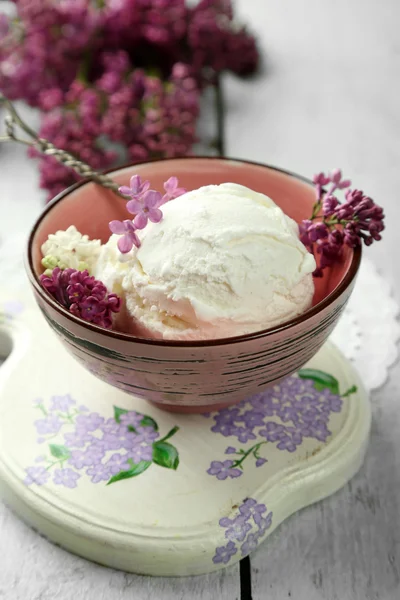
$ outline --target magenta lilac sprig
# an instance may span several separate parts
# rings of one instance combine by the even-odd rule
[[[363,242],[368,246],[381,239],[381,234],[384,229],[384,210],[360,190],[350,189],[351,181],[343,178],[340,170],[336,169],[327,175],[322,172],[314,176],[313,180],[316,192],[316,199],[310,219],[303,220],[299,227],[301,240],[311,253],[320,256],[319,265],[314,273],[314,277],[320,277],[326,267],[332,266],[341,256],[344,244],[354,249]],[[345,203],[340,203],[336,194],[340,190],[345,190]],[[328,190],[323,187],[329,185]]]
[[[164,184],[164,195],[157,191],[151,190],[149,181],[142,181],[139,175],[133,175],[130,180],[130,186],[122,186],[118,189],[120,193],[130,198],[126,205],[128,212],[134,216],[133,220],[126,220],[122,221],[114,220],[109,223],[111,232],[121,236],[117,244],[120,252],[124,254],[129,252],[133,246],[140,247],[140,240],[136,232],[145,228],[149,221],[156,223],[161,221],[163,214],[160,208],[165,203],[178,197],[186,192],[185,188],[180,188],[176,177],[170,177]]]
[[[54,299],[76,316],[84,320],[109,329],[112,327],[112,313],[118,313],[121,307],[121,300],[117,295],[112,293],[108,294],[107,290],[103,283],[90,276],[87,270],[83,271],[79,271],[69,268],[62,270],[58,267],[55,267],[50,276],[43,274],[40,277],[40,283]]]

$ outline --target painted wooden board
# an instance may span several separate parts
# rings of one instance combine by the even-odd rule
[[[304,370],[240,405],[208,415],[177,415],[163,412],[138,399],[102,383],[69,356],[44,321],[29,295],[2,299],[2,328],[13,341],[13,352],[1,370],[0,413],[0,474],[4,499],[26,521],[50,539],[69,550],[94,561],[123,570],[152,575],[192,575],[214,571],[233,564],[256,549],[290,514],[336,491],[356,473],[364,457],[370,425],[370,407],[359,378],[336,349],[328,343]]]

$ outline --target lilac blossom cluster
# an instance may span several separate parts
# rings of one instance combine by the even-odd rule
[[[42,454],[36,458],[36,464],[26,469],[25,485],[42,485],[51,481],[55,484],[71,488],[77,487],[77,483],[83,474],[89,477],[92,483],[116,481],[129,478],[144,472],[154,461],[168,468],[177,468],[153,457],[159,436],[156,422],[148,416],[132,411],[115,408],[114,418],[105,418],[95,412],[91,412],[84,406],[78,406],[75,400],[69,395],[52,397],[48,406],[41,398],[34,402],[43,415],[34,422],[40,444],[48,443],[49,455]],[[172,445],[163,442],[163,451],[175,450]],[[173,435],[178,429],[174,428],[164,439]],[[57,443],[52,442],[57,437]]]
[[[0,90],[11,99],[22,99],[42,110],[44,114],[40,135],[98,169],[113,166],[119,160],[138,160],[166,156],[170,157],[188,154],[195,139],[195,127],[199,109],[199,96],[203,86],[214,82],[217,74],[223,70],[229,70],[239,75],[249,74],[257,68],[258,54],[254,38],[233,20],[231,0],[202,0],[194,5],[183,0],[63,0],[16,0],[16,15],[10,18],[0,14]],[[50,197],[74,182],[76,174],[48,157],[41,159],[41,186],[48,190]],[[110,141],[118,144],[117,150],[110,150]]]
[[[267,460],[257,453],[262,445],[273,442],[279,450],[293,452],[301,445],[304,438],[312,438],[325,443],[331,433],[328,427],[330,415],[341,411],[343,401],[341,397],[327,388],[318,391],[311,379],[304,379],[294,375],[233,407],[226,408],[212,414],[214,424],[210,430],[226,437],[236,437],[241,444],[253,443],[248,450],[238,449],[232,446],[227,447],[225,453],[229,455],[237,455],[238,459],[229,459],[222,461],[212,461],[207,473],[221,480],[240,477],[243,473],[243,463],[249,457],[253,457],[257,468],[263,466]]]
[[[233,518],[222,517],[219,522],[220,526],[225,529],[225,537],[228,541],[225,546],[216,547],[216,552],[212,560],[216,564],[222,563],[227,564],[234,555],[240,550],[241,557],[245,557],[253,551],[272,524],[272,512],[267,513],[267,508],[265,504],[259,503],[254,498],[247,498],[239,507],[237,515]]]
[[[54,299],[76,316],[84,320],[106,328],[111,328],[113,321],[113,313],[119,312],[121,305],[121,300],[115,293],[108,293],[106,288],[103,283],[90,276],[87,270],[79,271],[71,268],[61,269],[57,267],[52,270],[51,275],[43,274],[40,277],[40,283]]]
[[[185,193],[186,189],[178,187],[178,179],[175,177],[170,177],[164,184],[164,196],[159,192],[150,189],[150,181],[142,181],[139,175],[134,175],[130,180],[130,186],[120,186],[119,191],[130,198],[126,206],[129,213],[135,216],[133,221],[128,219],[123,221],[115,220],[111,221],[109,225],[111,232],[121,236],[117,244],[121,253],[128,253],[135,245],[138,249],[141,244],[136,232],[138,230],[144,229],[149,221],[157,223],[164,217],[160,207],[167,202]]]
[[[330,174],[320,173],[314,176],[313,180],[316,191],[316,199],[311,218],[303,221],[300,225],[300,238],[310,252],[319,257],[319,264],[313,276],[321,277],[324,269],[333,265],[340,258],[344,244],[354,249],[363,242],[368,246],[374,242],[381,240],[381,234],[384,229],[384,210],[361,191],[356,189],[350,189],[351,182],[347,179],[343,179],[341,171],[337,169]],[[335,193],[340,190],[345,190],[345,203],[340,203]],[[329,184],[329,188],[325,192],[324,187]]]

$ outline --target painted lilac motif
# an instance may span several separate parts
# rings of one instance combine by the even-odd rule
[[[343,402],[342,398],[356,392],[358,388],[354,386],[341,396],[339,390],[339,383],[332,375],[313,369],[303,369],[296,375],[287,378],[271,388],[244,401],[238,405],[207,415],[215,421],[210,430],[226,437],[235,437],[241,445],[253,442],[249,448],[238,448],[231,445],[226,448],[225,453],[231,455],[231,461],[212,461],[207,473],[221,480],[242,475],[245,460],[253,458],[256,468],[262,467],[267,461],[267,457],[259,455],[263,446],[272,443],[280,450],[292,453],[300,446],[305,438],[311,438],[325,443],[330,435],[329,422],[331,415],[341,411]]]
[[[265,515],[268,511],[266,506],[252,498],[246,498],[238,508],[236,513],[233,518],[224,517],[220,519],[219,524],[225,531],[225,537],[229,542],[224,546],[217,547],[212,561],[216,564],[220,563],[227,564],[234,555],[240,550],[242,558],[247,555],[256,548],[261,539],[272,525],[272,511]]]
[[[168,440],[178,431],[178,427],[173,427],[161,440],[156,421],[152,417],[114,406],[114,418],[106,418],[78,403],[68,394],[53,396],[47,402],[40,397],[33,401],[34,407],[41,412],[42,417],[34,422],[37,433],[41,436],[37,443],[48,444],[48,454],[42,454],[34,459],[35,465],[27,468],[24,483],[28,485],[42,485],[50,483],[72,489],[77,488],[79,479],[84,475],[93,483],[112,483],[138,476],[154,464],[166,468],[176,470],[179,464],[179,455],[177,450]]]

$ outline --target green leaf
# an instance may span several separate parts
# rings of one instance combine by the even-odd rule
[[[312,380],[314,382],[314,386],[319,392],[325,389],[329,389],[333,394],[340,395],[339,387],[339,383],[337,379],[331,375],[319,370],[313,369],[301,369],[298,373],[299,377]]]
[[[179,455],[177,449],[171,444],[167,442],[162,441],[153,443],[153,461],[158,465],[167,468],[177,470],[179,463]]]
[[[108,481],[107,485],[109,485],[116,482],[135,477],[139,475],[149,468],[152,463],[151,461],[141,461],[136,464],[130,460],[128,461],[132,466],[130,470],[122,471],[115,475]]]
[[[348,389],[343,395],[342,393],[342,398],[348,397],[349,396],[357,392],[358,391],[358,387],[355,385],[354,385]]]
[[[158,425],[156,421],[151,417],[147,415],[144,415],[142,421],[141,419],[140,425],[144,427],[151,427],[156,431],[158,431]]]
[[[70,455],[68,448],[62,445],[53,444],[49,444],[49,448],[52,456],[62,461],[67,459]]]
[[[129,411],[125,409],[120,408],[114,405],[114,418],[117,423],[121,423],[120,418],[121,416],[128,413]]]
[[[165,441],[170,438],[174,435],[179,431],[179,427],[178,426],[174,426],[164,437],[157,442],[158,443],[164,442]]]

